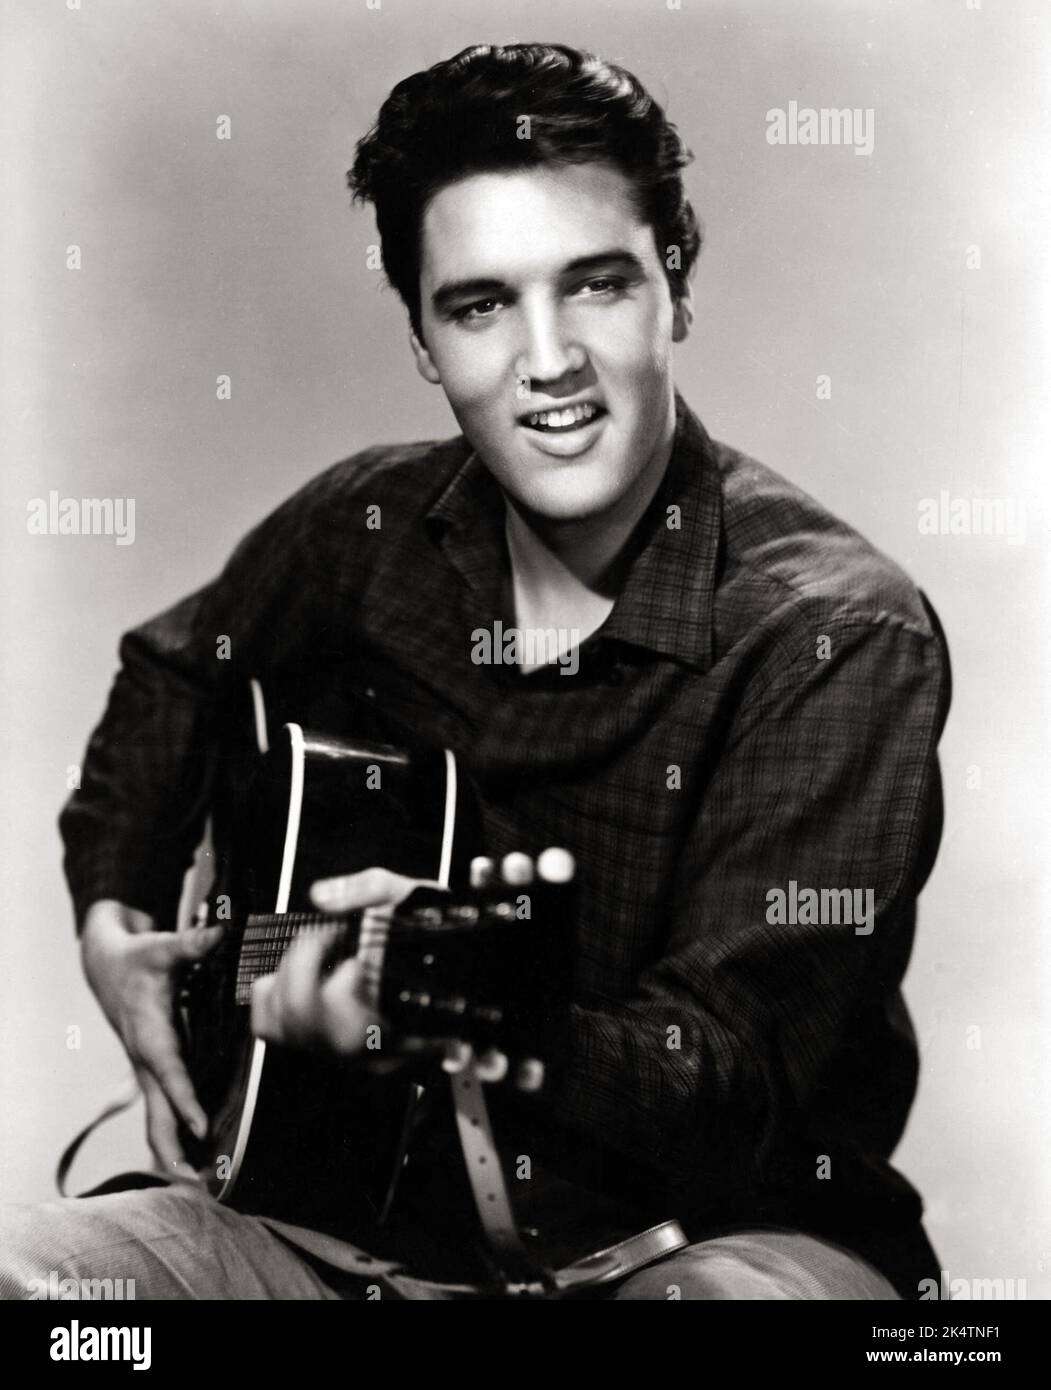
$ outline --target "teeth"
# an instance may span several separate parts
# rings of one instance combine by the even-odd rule
[[[598,407],[587,403],[564,409],[534,413],[529,416],[528,422],[531,427],[550,428],[567,428],[593,418],[598,414]]]

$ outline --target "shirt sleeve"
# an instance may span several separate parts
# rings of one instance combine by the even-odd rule
[[[244,689],[247,708],[247,679],[286,656],[293,643],[305,641],[317,589],[313,517],[326,490],[323,474],[273,512],[243,540],[218,578],[165,612],[125,634],[120,643],[120,664],[103,718],[90,737],[79,784],[58,819],[65,847],[65,871],[73,899],[78,932],[91,903],[109,897],[152,914],[161,926],[173,926],[186,870],[201,839],[209,807],[222,709],[235,687]]]
[[[911,947],[915,898],[930,870],[941,829],[941,793],[936,748],[948,705],[948,663],[940,635],[887,620],[825,622],[793,644],[796,653],[742,705],[704,792],[671,898],[667,947],[624,1000],[580,999],[572,1006],[566,1060],[551,1095],[555,1120],[664,1178],[674,1189],[682,1179],[716,1188],[755,1183],[807,1109],[815,1105],[828,1068],[856,1045],[867,1020],[878,1043],[880,1022],[902,1015],[898,990]],[[874,909],[870,921],[823,921],[797,902],[801,890],[859,890],[850,903]],[[828,659],[815,658],[815,630],[829,638]]]

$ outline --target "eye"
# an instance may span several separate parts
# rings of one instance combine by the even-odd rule
[[[626,288],[627,282],[622,278],[615,276],[605,276],[601,277],[593,277],[579,285],[577,292],[587,297],[593,297],[598,296],[609,297]]]
[[[461,307],[453,311],[452,318],[458,322],[475,322],[479,320],[492,317],[502,301],[495,297],[490,297]]]

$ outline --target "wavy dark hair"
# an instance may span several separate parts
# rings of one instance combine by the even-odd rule
[[[475,45],[397,83],[383,104],[374,127],[359,141],[347,181],[356,201],[374,203],[386,277],[407,307],[414,330],[420,329],[419,281],[422,221],[429,201],[443,187],[471,174],[604,160],[620,170],[630,182],[638,215],[651,227],[674,300],[681,299],[701,245],[701,227],[685,193],[681,171],[693,156],[664,112],[633,74],[592,54],[557,44]],[[678,247],[677,265],[668,266],[670,247]],[[521,138],[523,116],[529,118],[529,138]]]

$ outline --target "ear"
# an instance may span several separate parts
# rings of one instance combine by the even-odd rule
[[[432,359],[430,354],[415,331],[410,328],[410,344],[419,374],[427,381],[432,384],[440,384],[441,380],[440,374]]]
[[[684,341],[687,337],[693,324],[694,310],[692,288],[688,282],[682,295],[673,307],[673,318],[672,341],[677,343]]]

